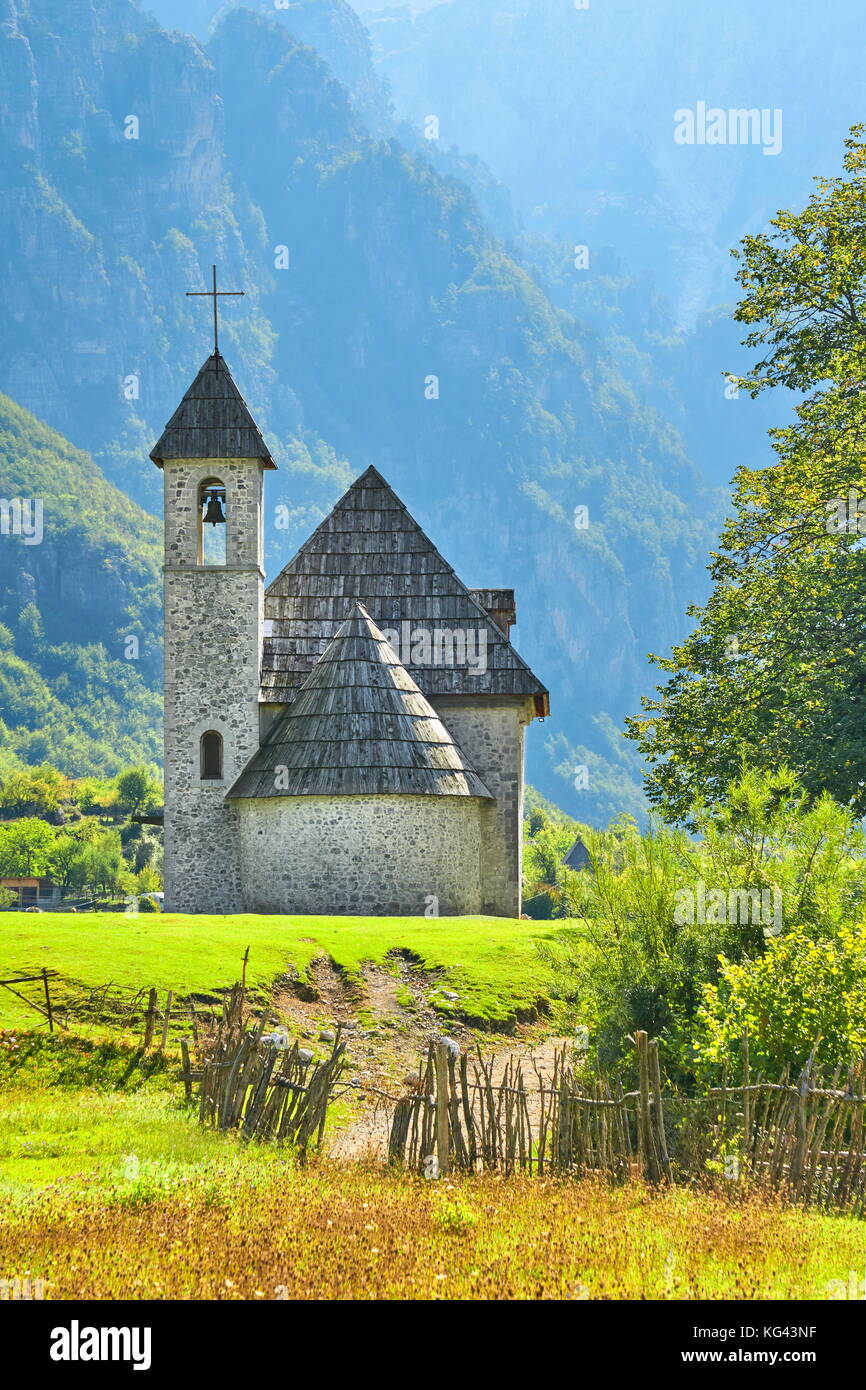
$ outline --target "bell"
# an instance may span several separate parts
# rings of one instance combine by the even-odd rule
[[[207,500],[207,508],[203,519],[204,523],[208,523],[212,525],[225,524],[226,520],[222,507],[222,501],[220,493],[216,491],[212,491],[206,494]]]

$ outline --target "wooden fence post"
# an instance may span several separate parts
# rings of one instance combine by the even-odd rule
[[[651,1085],[648,1034],[643,1030],[637,1030],[634,1035],[638,1059],[639,1093],[638,1116],[638,1136],[639,1158],[643,1175],[649,1182],[657,1182],[658,1172],[651,1116]]]
[[[165,1051],[167,1045],[170,1015],[174,996],[170,989],[167,993],[160,1047],[161,1051]]]
[[[188,1042],[186,1038],[181,1038],[181,1050],[183,1070],[183,1076],[185,1091],[185,1098],[188,1102],[192,1099],[192,1088],[191,1061]]]
[[[750,1087],[750,1066],[748,1033],[744,1030],[741,1041],[743,1068],[743,1130],[742,1159],[745,1164],[751,1164],[751,1123],[752,1111]]]
[[[49,989],[49,984],[47,968],[43,968],[42,974],[46,1004],[46,1010],[50,1032],[53,1032],[53,1015]]]
[[[439,1176],[446,1176],[450,1170],[450,1130],[449,1119],[450,1105],[449,1088],[448,1047],[443,1043],[438,1041],[435,1052],[436,1097],[436,1146]]]
[[[658,1040],[654,1040],[649,1043],[650,1078],[653,1092],[653,1123],[655,1134],[658,1140],[657,1154],[660,1161],[662,1173],[666,1176],[669,1174],[670,1164],[665,1132],[658,1044]]]
[[[797,1087],[796,1116],[796,1135],[788,1173],[789,1184],[793,1187],[798,1187],[802,1179],[807,1148],[807,1119],[811,1072],[814,1053],[814,1048],[800,1076]]]
[[[157,992],[155,988],[151,988],[149,992],[147,1010],[145,1016],[144,1050],[146,1051],[152,1044],[153,1034],[157,1010]]]

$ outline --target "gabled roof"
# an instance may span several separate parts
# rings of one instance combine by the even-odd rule
[[[561,863],[577,872],[592,866],[592,858],[579,834]]]
[[[453,664],[429,658],[416,646],[416,658],[401,645],[399,654],[425,695],[535,696],[537,713],[547,713],[547,692],[496,625],[463,584],[376,469],[371,467],[357,480],[266,591],[265,616],[272,621],[272,633],[264,639],[261,700],[287,704],[325,646],[345,620],[357,599],[365,605],[380,628],[398,631],[407,623],[406,638],[419,629],[433,642],[437,633],[459,632],[477,658],[474,665],[459,659]]]
[[[227,795],[230,799],[312,795],[399,794],[490,798],[490,793],[467,762],[456,743],[363,606],[355,600],[348,617],[304,681],[287,711],[283,714]]]
[[[205,362],[150,454],[151,459],[159,466],[167,459],[181,458],[246,459],[262,459],[266,468],[277,468],[245,401],[234,381],[225,361],[219,353],[213,353]]]

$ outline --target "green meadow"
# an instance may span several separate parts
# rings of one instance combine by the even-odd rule
[[[0,915],[0,979],[47,969],[58,972],[56,991],[61,1002],[107,984],[134,989],[149,987],[174,991],[177,998],[215,994],[240,978],[244,953],[249,948],[247,983],[254,990],[265,991],[285,975],[305,980],[314,959],[328,956],[349,982],[359,980],[366,962],[387,967],[396,952],[409,952],[417,966],[436,975],[437,985],[459,995],[461,1014],[491,1028],[531,1014],[549,998],[551,978],[537,951],[537,942],[553,937],[558,928],[550,923],[486,917],[444,918],[287,917],[248,915],[225,916],[158,914],[4,913]],[[33,1025],[34,1013],[6,990],[0,990],[0,1029]],[[434,1004],[446,1017],[451,1008],[448,1001],[435,995]]]

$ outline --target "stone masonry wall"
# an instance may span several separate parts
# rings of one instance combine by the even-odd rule
[[[237,840],[237,811],[223,797],[259,744],[258,700],[263,609],[263,576],[261,568],[261,467],[257,460],[170,461],[165,462],[165,563],[164,586],[165,644],[165,910],[181,912],[239,912],[242,908]],[[226,566],[198,565],[198,490],[202,480],[217,478],[227,487]],[[200,735],[212,730],[223,735],[223,779],[204,782],[200,776]]]
[[[524,732],[532,714],[532,703],[524,698],[463,700],[459,697],[431,697],[431,702],[496,801],[482,803],[482,910],[495,915],[519,917],[522,910],[522,831],[524,772]]]
[[[241,873],[245,910],[266,913],[362,915],[437,915],[478,914],[481,905],[479,800],[473,798],[381,795],[375,796],[257,798],[237,802],[240,837]]]

